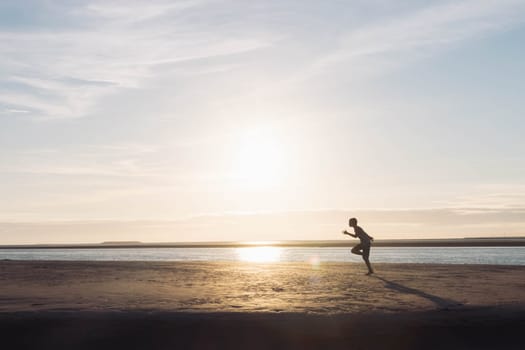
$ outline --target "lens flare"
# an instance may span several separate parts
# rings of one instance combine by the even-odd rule
[[[316,255],[312,255],[314,256],[310,256],[310,258],[308,260],[309,264],[311,265],[312,269],[316,269],[315,270],[319,269],[320,265],[320,260],[318,256]]]

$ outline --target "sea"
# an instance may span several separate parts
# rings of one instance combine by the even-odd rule
[[[288,262],[305,262],[316,264],[327,262],[361,262],[361,258],[350,253],[350,248],[338,247],[287,247],[255,246],[257,247],[177,248],[87,248],[5,249],[0,249],[0,260],[49,260],[72,261],[167,261],[252,262],[265,263]],[[384,263],[448,264],[480,264],[503,265],[525,265],[525,247],[373,247],[370,258],[371,262]]]

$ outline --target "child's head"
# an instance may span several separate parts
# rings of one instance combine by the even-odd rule
[[[357,219],[355,218],[350,218],[349,221],[349,225],[350,227],[354,227],[357,226]]]

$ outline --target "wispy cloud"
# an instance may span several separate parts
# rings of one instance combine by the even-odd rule
[[[96,16],[130,22],[137,22],[162,16],[174,12],[179,11],[206,4],[212,2],[209,0],[196,0],[168,1],[161,1],[147,2],[134,0],[132,1],[94,1],[86,4],[85,8],[88,14],[92,14]]]
[[[388,68],[412,61],[440,50],[448,48],[461,41],[509,29],[513,26],[524,21],[525,3],[520,0],[467,0],[449,2],[429,6],[392,18],[383,19],[377,23],[368,24],[347,33],[342,36],[339,41],[340,46],[320,59],[315,66],[320,69],[343,63],[354,63],[359,66],[349,68],[353,73],[357,70],[378,73],[383,68]]]
[[[190,11],[203,4],[203,1],[190,1],[174,3],[163,1],[147,2],[143,1],[119,2],[89,2],[67,10],[66,16],[73,14],[83,21],[82,26],[49,30],[38,28],[31,28],[21,31],[0,30],[0,64],[6,72],[4,82],[0,81],[0,103],[10,109],[29,110],[32,116],[45,119],[76,118],[88,115],[92,110],[93,105],[101,98],[125,88],[137,88],[144,80],[153,76],[152,70],[155,66],[209,57],[236,54],[260,48],[268,44],[270,38],[249,36],[242,33],[225,37],[211,28],[202,27],[178,16],[185,11]],[[151,20],[162,16],[168,17],[156,23]],[[10,84],[6,89],[1,87],[5,84]],[[13,93],[13,83],[17,89]]]
[[[20,109],[6,108],[0,113],[11,114],[25,114],[31,112],[28,110]]]
[[[525,185],[521,184],[486,184],[477,186],[475,189],[442,203],[442,204],[452,208],[456,208],[457,212],[467,214],[480,211],[493,211],[518,209],[522,208],[525,201]]]
[[[194,70],[200,74],[219,72],[239,63],[234,61],[211,63],[208,59],[241,54],[265,48],[269,50],[267,54],[250,60],[260,62],[256,69],[275,70],[279,75],[265,77],[275,82],[268,89],[268,94],[284,87],[286,81],[297,81],[345,66],[343,73],[354,76],[358,73],[380,72],[383,68],[405,62],[469,38],[504,30],[524,19],[525,4],[518,0],[469,0],[433,4],[411,11],[405,11],[389,17],[381,16],[380,20],[372,18],[357,26],[340,23],[338,32],[322,42],[309,36],[311,30],[323,33],[325,22],[313,23],[314,28],[306,28],[302,22],[296,29],[293,25],[294,21],[304,10],[301,3],[290,2],[287,6],[237,6],[227,1],[208,0],[164,1],[135,1],[83,1],[58,8],[37,0],[29,3],[27,10],[36,11],[45,8],[58,23],[64,16],[71,19],[59,27],[33,26],[16,30],[0,29],[0,63],[4,71],[4,81],[0,80],[0,103],[4,109],[28,111],[27,115],[42,119],[78,118],[94,113],[97,102],[122,90],[142,87],[150,80],[163,77],[166,73],[166,66],[198,60],[202,63],[193,67],[185,66],[183,72]],[[256,19],[276,17],[276,21],[251,23],[250,18]],[[259,11],[258,17],[247,17],[254,11]],[[246,72],[237,77],[241,81],[246,79]],[[353,8],[351,3],[344,10],[351,13]],[[262,82],[255,88],[262,92]],[[300,51],[292,51],[287,47],[294,47]]]
[[[108,177],[152,177],[159,176],[166,172],[166,168],[163,164],[158,162],[158,157],[152,160],[152,156],[160,152],[159,147],[153,145],[122,143],[117,144],[87,145],[70,149],[59,149],[55,148],[23,150],[6,154],[0,153],[5,160],[0,166],[0,172],[9,173],[43,175],[103,176]]]
[[[239,214],[205,215],[179,220],[101,220],[30,222],[0,222],[0,241],[4,244],[29,243],[59,243],[100,242],[110,240],[137,240],[145,242],[206,241],[230,240],[235,241],[258,240],[333,240],[344,239],[340,231],[346,227],[349,216],[357,216],[365,230],[378,239],[424,238],[469,237],[522,235],[525,231],[525,207],[512,210],[485,211],[463,215],[453,210],[444,208],[421,210],[414,209],[398,210],[370,210],[366,211],[346,210],[300,211],[291,212]]]

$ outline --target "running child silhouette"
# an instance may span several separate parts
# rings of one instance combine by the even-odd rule
[[[345,230],[344,229],[343,234],[351,236],[355,238],[359,238],[361,242],[352,248],[351,253],[358,255],[361,255],[366,264],[368,268],[368,272],[367,275],[370,275],[374,273],[374,271],[371,266],[369,259],[371,243],[374,239],[365,232],[361,227],[357,225],[357,219],[352,217],[349,221],[349,226],[354,229],[354,234],[350,233]]]

